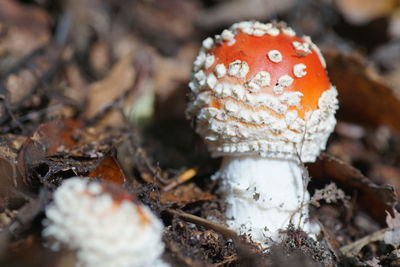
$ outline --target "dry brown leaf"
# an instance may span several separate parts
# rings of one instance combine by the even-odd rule
[[[18,156],[18,167],[20,171],[26,177],[31,166],[35,165],[39,162],[44,161],[46,156],[52,155],[58,152],[72,148],[72,147],[78,143],[72,137],[76,128],[81,126],[82,122],[70,120],[64,121],[54,121],[40,125],[30,138],[27,138]]]
[[[395,189],[397,197],[399,198],[400,196],[400,169],[394,166],[392,166],[381,164],[374,164],[371,170],[368,175],[375,181],[377,181],[382,184],[388,184],[392,185]]]
[[[100,143],[99,136],[93,140],[93,136],[85,132],[81,129],[83,122],[71,119],[53,121],[40,125],[31,137],[27,139],[19,155],[18,167],[25,176],[26,182],[30,185],[32,177],[37,177],[34,170],[47,165],[46,175],[52,175],[61,171],[67,174],[65,176],[85,176],[94,177],[115,183],[122,184],[125,182],[125,176],[116,159],[115,153],[107,147],[103,147]]]
[[[102,41],[99,40],[92,45],[92,47],[89,52],[90,52],[89,61],[90,59],[90,64],[92,68],[97,75],[103,75],[108,71],[110,63],[110,52],[106,42]]]
[[[395,209],[394,210],[393,214],[394,213],[393,217],[389,212],[387,212],[386,221],[387,224],[389,228],[400,228],[400,213]]]
[[[400,61],[399,64],[396,68],[389,72],[384,76],[389,86],[391,86],[398,97],[400,97]],[[400,43],[398,51],[400,52]],[[400,57],[400,56],[398,57],[399,59]]]
[[[14,190],[21,186],[22,182],[22,176],[18,170],[17,165],[16,167],[16,162],[7,156],[7,153],[3,153],[3,147],[0,147],[0,175],[1,173],[0,180],[0,208],[5,208],[9,202],[9,198],[13,195]]]
[[[16,62],[21,57],[28,55],[36,49],[48,44],[50,37],[50,19],[47,13],[42,9],[37,7],[21,4],[16,1],[11,0],[7,1],[0,1],[0,58],[8,55],[16,58],[12,61]],[[2,65],[11,63],[3,58],[0,62],[0,73],[4,70]]]
[[[190,44],[182,48],[181,49],[177,57],[173,58],[168,58],[160,56],[155,56],[154,67],[154,85],[156,92],[156,115],[157,119],[184,118],[184,111],[186,107],[186,95],[187,91],[186,89],[190,75],[193,61],[198,51],[198,45]]]
[[[224,1],[220,4],[210,9],[205,9],[197,19],[197,23],[202,26],[208,28],[219,28],[223,25],[229,25],[238,21],[251,19],[258,20],[264,20],[270,16],[275,16],[277,14],[287,10],[295,4],[295,0],[282,0],[278,1],[272,0],[236,0],[234,1]]]
[[[344,255],[351,257],[351,256],[355,256],[360,252],[363,247],[371,243],[378,241],[383,241],[385,233],[388,231],[388,228],[384,228],[372,233],[357,240],[347,245],[341,247],[340,250]]]
[[[80,70],[78,65],[74,62],[71,62],[65,65],[65,74],[68,86],[67,85],[66,90],[63,92],[66,97],[74,102],[78,106],[84,106],[85,98],[87,94],[87,82]]]
[[[82,122],[73,120],[67,120],[63,121],[54,121],[49,123],[43,124],[38,128],[30,139],[38,144],[40,143],[43,147],[46,152],[45,155],[48,156],[71,149],[77,142],[73,137],[74,131],[78,128],[82,126]]]
[[[133,85],[135,77],[135,71],[132,65],[133,56],[131,52],[125,56],[121,58],[119,62],[115,64],[109,73],[104,79],[94,83],[89,86],[88,91],[88,106],[85,113],[85,118],[91,118],[95,117],[98,113],[124,95]]]
[[[335,2],[337,6],[340,11],[350,23],[355,24],[363,24],[380,17],[388,15],[395,8],[398,1],[396,0],[380,0],[376,1],[354,0],[336,0]]]
[[[340,119],[351,121],[356,123],[374,127],[381,125],[387,125],[400,132],[400,101],[389,87],[385,83],[375,71],[369,67],[358,57],[354,55],[344,55],[336,51],[330,50],[325,55],[328,65],[328,69],[332,83],[336,86],[339,92],[339,99],[340,107],[337,116]]]
[[[390,227],[381,229],[365,236],[355,241],[340,248],[340,251],[344,254],[348,256],[355,256],[360,252],[363,247],[373,242],[379,241],[383,241],[387,244],[390,244],[397,248],[400,243],[400,214],[393,208],[393,216],[388,212],[386,211],[387,214],[386,219],[386,224]]]
[[[61,260],[68,255],[71,257],[70,253],[55,253],[46,248],[42,245],[40,240],[32,235],[29,235],[28,237],[21,239],[16,243],[9,243],[7,247],[2,247],[2,251],[3,255],[0,260],[0,266],[39,266],[44,267],[65,266],[74,266],[73,264],[66,262]],[[2,245],[9,242],[8,240],[4,240],[2,235],[1,244]]]
[[[194,20],[199,9],[196,1],[166,0],[157,0],[153,1],[131,1],[126,4],[125,13],[120,17],[125,17],[141,37],[152,46],[158,50],[161,54],[171,56],[177,52],[183,40],[187,40],[191,35],[195,34]]]
[[[108,11],[109,6],[107,1],[97,0],[69,0],[64,2],[64,7],[71,17],[71,41],[75,49],[80,52],[84,51],[85,49],[89,49],[89,45],[91,42],[92,34],[94,33],[101,39],[105,40],[110,37],[111,25],[110,27],[111,20],[111,16]]]
[[[189,203],[200,201],[207,201],[216,199],[216,197],[209,193],[202,190],[193,183],[188,183],[190,184],[180,186],[170,191],[163,191],[159,193],[161,194],[160,199],[161,203],[173,203],[177,206],[182,207]]]
[[[386,211],[392,212],[392,208],[396,201],[396,196],[392,187],[383,185],[379,186],[375,184],[369,179],[360,173],[357,169],[330,155],[323,153],[314,164],[308,164],[310,175],[314,181],[326,182],[333,181],[350,196],[356,196],[356,200],[359,207],[370,215],[375,220],[383,225],[385,224]]]
[[[94,177],[97,178],[121,185],[125,183],[125,176],[116,159],[114,155],[111,154],[100,160],[97,167],[86,176],[90,177]]]
[[[9,134],[0,136],[0,207],[4,207],[4,204],[10,199],[6,199],[11,195],[13,195],[13,190],[17,189],[24,190],[23,185],[23,177],[17,165],[18,153],[19,150],[26,139],[22,136]]]
[[[385,232],[384,237],[383,239],[386,244],[390,244],[397,248],[400,243],[400,213],[395,209],[393,210],[394,214],[393,216],[388,212],[387,211],[386,222],[387,224],[390,229],[389,230]]]
[[[3,80],[0,80],[0,98],[4,99],[4,101],[0,101],[0,124],[6,122],[9,118],[14,116],[14,112],[17,112],[22,109],[27,108],[31,108],[41,106],[45,101],[43,96],[41,95],[46,93],[39,91],[38,88],[53,77],[61,61],[62,47],[58,45],[50,45],[39,51],[41,52],[34,53],[15,69],[11,73],[7,73]],[[14,117],[13,123],[17,122]],[[13,127],[12,124],[8,126]]]
[[[392,14],[390,18],[390,20],[388,32],[391,37],[395,40],[399,38],[400,36],[400,7],[398,7]]]

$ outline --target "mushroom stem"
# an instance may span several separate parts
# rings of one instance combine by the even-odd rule
[[[304,184],[303,175],[303,170],[299,164],[293,160],[288,160],[265,158],[258,156],[245,156],[237,157],[224,157],[220,170],[213,177],[215,180],[221,178],[220,192],[225,196],[227,206],[226,210],[227,222],[230,228],[237,231],[241,234],[247,234],[254,242],[258,242],[263,246],[271,244],[271,241],[281,241],[283,236],[280,232],[288,227],[290,223],[304,231],[310,233],[315,226],[310,223],[308,219],[308,203],[310,196]]]

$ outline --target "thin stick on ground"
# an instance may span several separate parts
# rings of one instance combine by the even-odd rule
[[[178,216],[181,219],[187,222],[193,223],[215,231],[221,234],[226,237],[234,239],[238,239],[239,238],[237,234],[233,231],[222,225],[215,223],[203,218],[181,211],[170,209],[166,209],[167,213]]]
[[[384,240],[384,236],[386,232],[391,230],[393,230],[389,228],[386,228],[379,230],[370,234],[347,245],[341,247],[340,250],[344,255],[349,256],[354,256],[358,254],[364,246],[368,245],[370,243],[381,240]]]
[[[188,181],[197,175],[198,171],[198,169],[196,168],[191,168],[184,171],[171,180],[173,181],[171,182],[163,188],[164,193],[173,189],[179,185],[184,183]]]

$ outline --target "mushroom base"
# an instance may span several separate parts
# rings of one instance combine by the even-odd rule
[[[213,177],[213,179],[221,179],[220,192],[224,195],[227,206],[226,213],[228,226],[240,234],[244,234],[248,236],[255,242],[260,243],[262,247],[269,245],[273,242],[280,242],[284,236],[282,232],[292,223],[295,228],[299,228],[315,237],[319,230],[319,226],[315,224],[310,223],[308,219],[308,203],[310,196],[304,184],[302,167],[294,161],[264,158],[256,156],[250,157],[224,157],[220,170]]]

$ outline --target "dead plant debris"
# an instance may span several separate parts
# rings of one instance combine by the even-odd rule
[[[106,180],[124,188],[152,210],[164,223],[165,262],[174,266],[400,266],[400,217],[399,213],[400,171],[400,65],[398,49],[400,45],[399,3],[393,0],[365,4],[365,1],[257,0],[180,1],[176,0],[135,1],[75,0],[61,1],[35,0],[0,0],[0,266],[71,266],[74,254],[67,251],[53,252],[44,246],[41,237],[43,210],[52,200],[52,193],[66,179],[77,177]],[[244,19],[273,20],[284,19],[298,32],[310,35],[316,43],[331,49],[324,51],[331,80],[338,90],[340,105],[337,127],[324,154],[314,163],[306,165],[311,181],[308,188],[312,196],[311,218],[320,224],[323,233],[315,239],[292,226],[286,230],[286,238],[280,243],[264,249],[244,236],[239,236],[225,225],[225,205],[218,191],[218,184],[210,178],[218,168],[219,160],[210,158],[203,143],[193,132],[184,116],[191,64],[203,39],[211,34],[216,34],[231,23]]]

